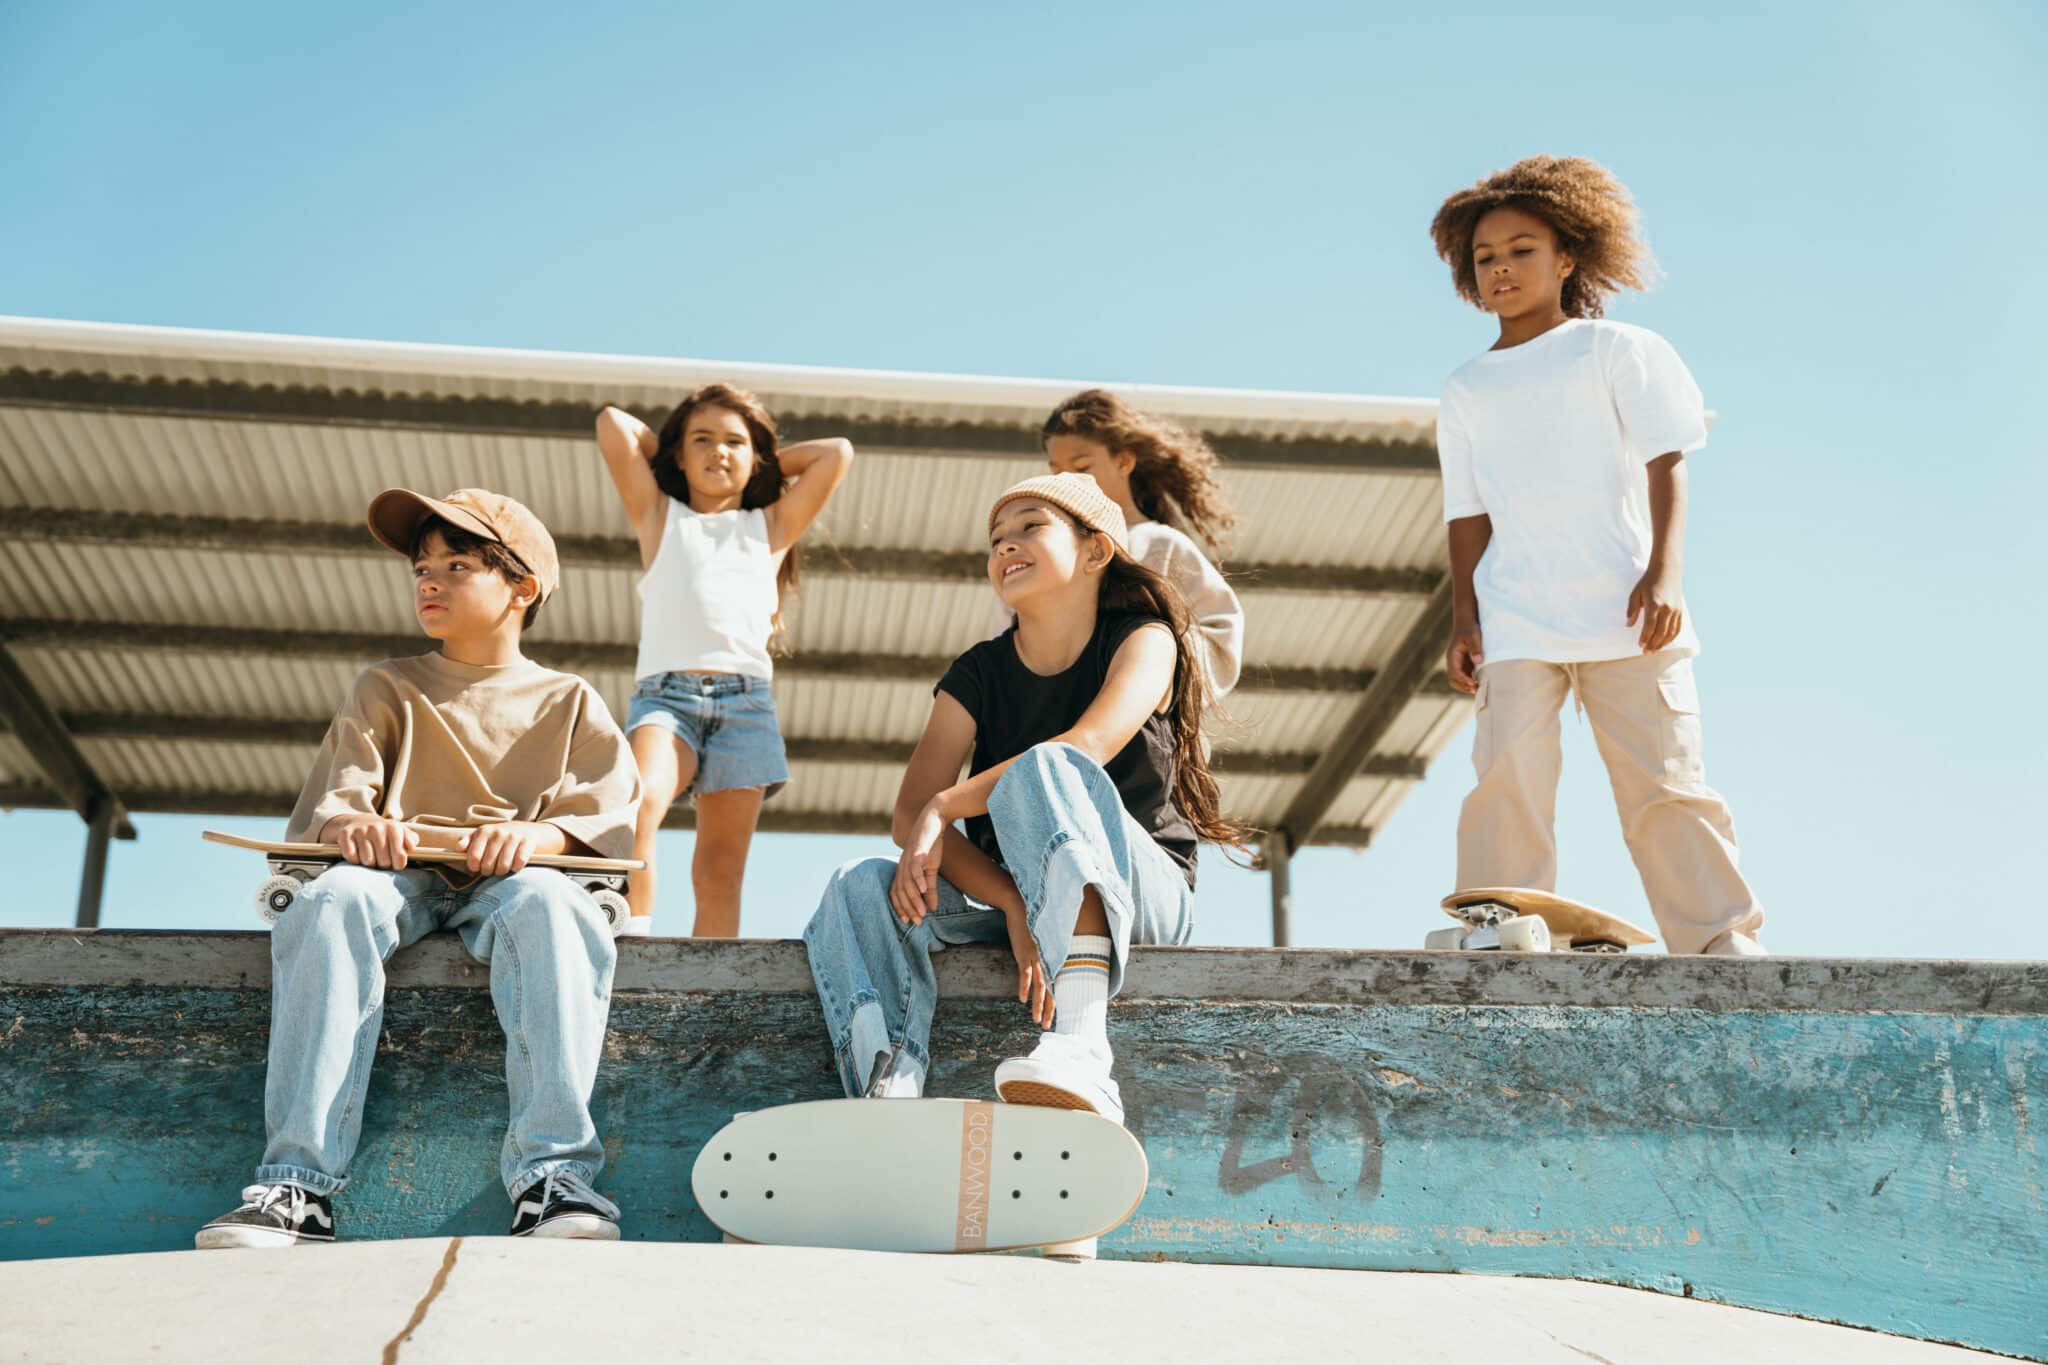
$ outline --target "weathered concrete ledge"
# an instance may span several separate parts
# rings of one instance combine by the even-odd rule
[[[2037,1282],[2048,1263],[2048,1176],[2034,1124],[2048,1109],[2048,964],[1793,959],[1721,960],[1206,949],[1141,950],[1111,1023],[1132,1128],[1145,1143],[1153,1174],[1144,1204],[1103,1250],[1118,1257],[1372,1269],[1476,1271],[1603,1280],[2028,1355],[2048,1356]],[[230,1202],[259,1155],[269,1000],[264,935],[0,930],[0,1260],[175,1248]],[[701,1145],[735,1110],[825,1096],[837,1089],[799,944],[627,941],[594,1105],[609,1155],[601,1185],[625,1206],[629,1238],[689,1242],[717,1235],[689,1198],[687,1171]],[[480,967],[440,936],[396,958],[354,1180],[338,1204],[345,1237],[494,1235],[510,1218],[494,1176],[504,1117],[503,1046]],[[944,953],[934,1092],[986,1095],[994,1063],[1031,1040],[1002,951]]]
[[[1138,948],[1123,1000],[1285,1004],[1471,1005],[1962,1014],[2041,1014],[2048,1005],[2048,962],[1825,958],[1672,958],[1661,955],[1525,955],[1356,950],[1193,948]],[[270,969],[267,932],[122,931],[0,930],[0,986],[136,986],[199,989],[267,989]],[[801,943],[788,940],[707,941],[684,938],[623,939],[616,992],[815,995]],[[453,935],[434,935],[392,960],[388,976],[392,988],[488,989],[488,968],[470,958]],[[936,959],[943,992],[953,999],[1008,1000],[1015,994],[1014,968],[1005,949],[955,948]]]

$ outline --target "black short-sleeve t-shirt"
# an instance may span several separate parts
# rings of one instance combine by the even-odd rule
[[[1015,649],[1015,627],[970,649],[955,660],[933,690],[952,695],[974,719],[977,727],[970,772],[980,773],[1072,728],[1099,694],[1116,651],[1136,630],[1159,621],[1157,617],[1125,613],[1100,613],[1092,637],[1072,666],[1055,676],[1038,675],[1024,666]],[[1195,880],[1197,833],[1174,802],[1175,754],[1171,718],[1156,712],[1105,766],[1129,813],[1183,870],[1191,887]],[[990,818],[986,814],[968,817],[965,830],[977,847],[1000,864],[1004,859]]]

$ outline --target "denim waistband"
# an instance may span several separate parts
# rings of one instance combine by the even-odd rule
[[[753,692],[771,691],[771,682],[767,679],[748,675],[671,671],[639,680],[639,686],[644,687],[652,684],[660,688],[708,696],[732,695]]]

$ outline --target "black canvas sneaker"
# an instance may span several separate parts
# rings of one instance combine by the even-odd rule
[[[514,1218],[510,1236],[618,1241],[620,1208],[594,1191],[577,1173],[564,1167],[531,1184],[514,1196]]]
[[[289,1182],[250,1185],[242,1190],[242,1205],[206,1224],[195,1238],[198,1249],[257,1248],[281,1248],[334,1242],[336,1229],[331,1199]]]

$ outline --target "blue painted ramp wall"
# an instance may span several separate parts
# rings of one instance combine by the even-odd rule
[[[1142,949],[1111,1023],[1126,1100],[1153,1167],[1147,1199],[1104,1254],[1189,1260],[1583,1277],[2048,1357],[2048,1214],[2037,1122],[2048,1103],[2048,965]],[[0,1259],[183,1248],[200,1222],[229,1206],[259,1155],[269,967],[262,935],[10,931],[0,943]],[[703,1240],[717,1235],[689,1198],[687,1172],[701,1143],[736,1110],[836,1093],[799,946],[648,940],[624,948],[596,1107],[610,1158],[601,1186],[624,1205],[628,1237]],[[502,1044],[480,969],[441,937],[396,960],[358,1163],[339,1207],[344,1236],[502,1233],[510,1215],[494,1174],[504,1112]],[[987,1096],[994,1063],[1030,1041],[1003,956],[959,949],[944,956],[934,1092]]]

